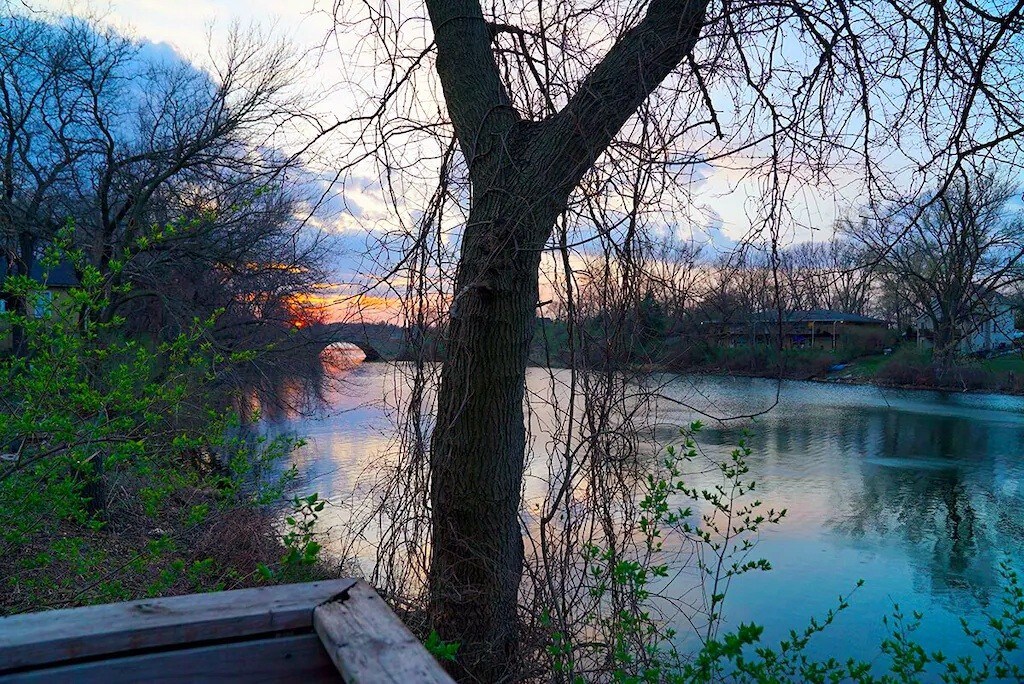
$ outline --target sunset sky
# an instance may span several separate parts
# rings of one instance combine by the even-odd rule
[[[48,13],[89,13],[137,39],[166,45],[199,66],[209,65],[211,48],[215,54],[233,25],[252,26],[290,42],[303,56],[301,88],[324,121],[360,113],[375,103],[354,97],[351,89],[338,85],[353,60],[359,62],[357,36],[331,34],[333,22],[329,4],[307,0],[284,2],[276,0],[190,0],[182,3],[159,0],[114,0],[108,4],[54,2],[47,0],[28,0],[30,8]],[[381,269],[381,237],[397,223],[384,197],[375,170],[368,168],[347,177],[330,192],[323,213],[323,225],[338,241],[337,257],[333,266],[338,281],[323,289],[324,303],[344,301],[370,273]],[[703,168],[691,180],[697,205],[691,229],[697,241],[723,248],[749,234],[761,189],[756,181],[742,179],[740,171],[721,166]],[[805,188],[795,194],[789,205],[796,225],[784,239],[794,241],[828,238],[836,217],[858,203],[856,182],[835,181],[840,190]],[[361,299],[375,319],[391,317],[394,310],[394,293],[376,292]],[[332,154],[343,155],[328,138],[320,152],[321,159],[329,160]],[[331,162],[321,162],[316,172],[326,178],[331,176]],[[405,219],[415,218],[421,204],[411,200]]]

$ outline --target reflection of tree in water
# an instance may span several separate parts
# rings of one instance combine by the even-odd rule
[[[999,589],[998,564],[1008,556],[1024,571],[1024,522],[1019,513],[1024,507],[1023,465],[1018,450],[1024,443],[1024,426],[1011,420],[992,420],[992,413],[946,415],[940,399],[935,399],[934,413],[895,410],[883,405],[855,407],[840,401],[833,404],[825,393],[821,400],[767,414],[751,426],[752,468],[764,496],[806,497],[824,503],[829,517],[821,523],[850,540],[890,548],[894,558],[908,557],[921,590],[953,604],[966,600],[986,605]],[[727,454],[743,433],[740,426],[711,426],[700,434],[700,444],[711,456]]]
[[[858,416],[863,438],[857,447],[864,455],[860,469],[861,487],[850,481],[848,506],[831,524],[835,530],[858,538],[882,540],[900,537],[912,560],[930,581],[929,591],[941,595],[968,594],[984,605],[998,587],[998,563],[1006,557],[1019,558],[1024,538],[1020,525],[1005,524],[1022,503],[1019,493],[1001,494],[1003,447],[1020,443],[1022,430],[977,423],[961,417],[891,411],[877,411]]]

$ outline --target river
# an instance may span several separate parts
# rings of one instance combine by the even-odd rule
[[[789,509],[784,522],[763,534],[756,553],[772,562],[773,571],[741,577],[731,588],[725,611],[727,625],[753,621],[766,626],[766,638],[773,642],[831,608],[862,579],[866,581],[832,629],[815,639],[815,652],[843,656],[871,657],[886,632],[881,620],[897,601],[906,615],[919,610],[925,617],[917,634],[925,644],[953,654],[967,652],[959,623],[962,616],[980,627],[985,612],[999,609],[999,563],[1005,559],[1024,572],[1024,398],[973,394],[957,394],[746,378],[667,376],[663,392],[689,405],[659,404],[657,440],[669,443],[677,436],[674,426],[685,424],[703,412],[725,417],[769,411],[743,425],[752,432],[750,465],[762,498],[772,507]],[[339,502],[357,495],[362,471],[385,455],[392,441],[390,416],[401,382],[388,364],[361,364],[347,375],[344,386],[331,395],[332,410],[320,416],[282,418],[271,423],[272,429],[305,435],[309,442],[294,458],[303,488]],[[726,454],[740,437],[740,426],[706,420],[700,441],[705,448]],[[527,385],[541,398],[550,379],[547,370],[531,369]],[[534,422],[544,423],[544,408],[534,401]]]

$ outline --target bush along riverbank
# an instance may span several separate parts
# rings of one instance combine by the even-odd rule
[[[689,371],[710,374],[793,379],[834,383],[867,384],[896,388],[961,392],[976,392],[1024,395],[1024,359],[1018,354],[987,359],[964,358],[944,368],[933,362],[930,351],[905,346],[887,354],[873,354],[855,357],[825,350],[794,350],[781,353],[742,354],[732,357],[733,362]]]
[[[855,360],[840,371],[826,378],[837,382],[868,383],[891,387],[968,392],[986,392],[1016,395],[1024,395],[1024,357],[1018,352],[991,358],[963,358],[944,368],[935,363],[929,350],[924,350],[908,345],[896,350],[891,355],[878,355],[863,357]]]
[[[275,465],[300,443],[290,438],[263,439],[245,436],[219,388],[224,373],[248,357],[217,352],[204,335],[213,321],[196,321],[190,329],[163,343],[127,338],[120,317],[101,318],[113,280],[103,277],[76,254],[52,252],[43,261],[47,268],[68,257],[76,261],[83,285],[69,290],[40,317],[4,312],[0,325],[16,329],[25,341],[23,354],[0,359],[0,505],[5,517],[0,530],[0,578],[4,578],[0,614],[308,579],[323,576],[313,524],[324,502],[314,495],[283,501],[292,473]],[[45,299],[43,285],[26,277],[9,277],[3,284],[6,296],[32,302]],[[279,525],[282,505],[291,505],[293,514]]]
[[[887,387],[964,392],[985,392],[1024,395],[1024,353],[1017,351],[991,358],[963,357],[943,367],[935,362],[929,349],[919,349],[913,342],[848,346],[837,350],[815,348],[803,349],[780,349],[766,345],[748,345],[729,347],[698,342],[666,345],[650,364],[652,370],[719,375],[731,375],[858,384],[874,384]]]
[[[739,355],[741,361],[722,365],[683,369],[672,367],[676,372],[698,372],[704,374],[775,378],[847,384],[869,384],[893,388],[959,392],[970,392],[1024,395],[1024,359],[1018,355],[984,359],[964,359],[944,368],[933,363],[930,352],[907,347],[888,354],[875,354],[851,358],[847,355],[821,350],[795,350],[783,354],[780,361],[777,354],[762,354],[766,360],[762,366],[750,361],[751,356]]]

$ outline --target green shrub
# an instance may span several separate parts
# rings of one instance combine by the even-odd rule
[[[217,389],[222,374],[240,360],[215,351],[205,334],[213,321],[195,321],[191,329],[164,343],[143,342],[125,336],[121,318],[100,316],[116,286],[117,263],[105,278],[77,253],[54,247],[43,260],[45,269],[68,257],[76,263],[82,285],[69,291],[65,301],[41,318],[2,313],[5,324],[23,329],[27,354],[0,359],[0,479],[0,575],[4,582],[0,611],[9,612],[240,586],[266,580],[257,566],[285,566],[289,550],[275,527],[277,515],[267,505],[280,499],[290,474],[272,475],[298,442],[288,438],[249,438]],[[42,291],[42,285],[26,277],[10,277],[1,285],[10,297],[34,298]],[[302,560],[316,559],[311,527],[303,529]]]
[[[606,681],[627,684],[718,684],[839,684],[922,684],[929,681],[950,684],[980,684],[991,681],[1024,682],[1020,651],[1024,629],[1024,589],[1015,570],[1006,562],[1000,564],[1004,588],[1000,608],[979,627],[962,621],[964,641],[976,652],[953,659],[916,641],[915,633],[924,617],[917,612],[907,617],[896,604],[890,616],[879,616],[889,633],[867,659],[816,658],[807,652],[816,635],[834,629],[852,600],[850,595],[840,597],[837,606],[773,646],[762,642],[763,627],[745,623],[721,635],[720,629],[730,581],[742,573],[771,570],[768,561],[751,556],[760,528],[781,523],[786,511],[767,510],[755,496],[756,482],[748,479],[750,449],[742,444],[718,466],[722,482],[705,489],[695,489],[685,483],[680,466],[696,459],[699,451],[693,438],[702,427],[697,423],[684,433],[684,449],[670,449],[657,471],[647,477],[647,495],[639,502],[644,553],[629,555],[589,546],[583,551],[596,596],[620,598],[601,602],[580,635],[553,630],[549,616],[541,615],[541,624],[550,630],[548,652],[556,680],[573,682]],[[653,608],[654,582],[669,575],[669,567],[657,559],[666,538],[676,534],[695,543],[697,568],[701,571],[707,623],[697,629],[703,645],[697,652],[685,654],[676,650],[674,629],[657,618]],[[685,508],[673,507],[670,500],[681,495],[688,504]],[[605,642],[594,643],[594,633],[611,635]]]

